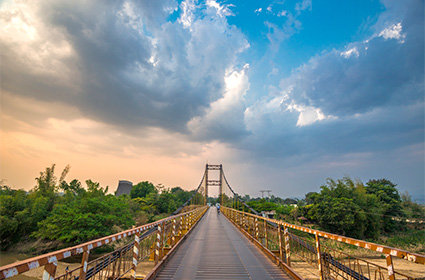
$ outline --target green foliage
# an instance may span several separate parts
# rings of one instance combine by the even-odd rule
[[[107,194],[108,187],[102,188],[100,184],[89,179],[85,181],[86,187],[85,189],[79,181],[75,179],[68,183],[65,179],[70,167],[66,167],[62,172],[59,181],[55,175],[55,164],[40,173],[36,180],[36,187],[28,193],[22,190],[13,190],[6,186],[0,185],[0,243],[2,251],[8,246],[19,241],[24,238],[37,238],[62,241],[69,243],[79,243],[110,234],[116,231],[125,229],[135,224],[139,225],[165,217],[174,211],[188,199],[193,194],[178,187],[169,190],[160,185],[156,187],[150,182],[141,182],[134,186],[130,196],[124,195],[117,197]],[[59,195],[58,191],[62,191],[63,195]],[[197,199],[204,199],[200,195]]]
[[[425,206],[419,204],[412,201],[411,197],[407,191],[405,193],[401,194],[402,203],[401,204],[403,211],[404,216],[410,219],[415,220],[425,220]]]
[[[175,194],[176,200],[177,198],[176,204],[179,206],[186,202],[190,197],[191,196],[191,192],[185,191],[181,188],[179,187],[175,187],[171,189],[171,192],[174,196]]]
[[[112,195],[106,195],[97,188],[80,197],[70,203],[58,205],[53,211],[52,215],[43,221],[39,223],[39,230],[34,233],[34,237],[53,240],[58,240],[66,242],[81,242],[107,235],[112,234],[112,229],[114,225],[123,228],[127,228],[134,224],[129,208],[129,204]]]
[[[295,207],[295,206],[284,204],[282,205],[278,205],[277,210],[276,208],[276,213],[279,214],[287,216],[291,214],[291,213]]]
[[[382,227],[385,232],[392,232],[400,228],[400,223],[393,218],[400,217],[404,217],[404,214],[402,210],[401,199],[395,184],[386,179],[380,179],[378,180],[369,180],[366,184],[365,189],[368,194],[374,195],[377,199],[378,204],[381,211],[381,221]]]
[[[300,209],[306,218],[320,225],[324,229],[339,234],[345,235],[356,238],[364,238],[377,239],[383,232],[391,232],[399,228],[401,224],[396,218],[403,216],[401,200],[395,185],[387,179],[371,180],[365,185],[359,181],[353,181],[349,176],[339,180],[328,179],[326,185],[321,186],[321,193],[311,192],[307,194],[305,200],[308,204]]]
[[[31,217],[29,209],[31,205],[30,197],[22,190],[13,190],[6,186],[0,186],[0,246],[2,250],[7,248],[12,243],[19,241],[20,237],[31,231],[33,229],[34,221],[33,217]]]
[[[22,190],[13,190],[6,186],[0,186],[0,241],[1,249],[27,238],[39,238],[74,243],[80,243],[125,229],[135,224],[139,225],[166,217],[190,198],[194,194],[179,187],[168,189],[161,185],[155,186],[147,181],[136,184],[129,195],[117,197],[107,194],[108,188],[102,188],[99,183],[89,180],[85,181],[86,188],[76,179],[68,183],[64,179],[69,170],[69,165],[64,169],[59,180],[54,176],[55,165],[51,165],[36,178],[36,186],[29,193]],[[393,239],[387,238],[390,242],[397,243],[410,242],[414,244],[422,242],[425,237],[420,234],[412,238],[401,233],[404,218],[424,220],[425,207],[411,201],[408,193],[400,195],[393,183],[385,179],[371,180],[365,185],[359,181],[354,181],[348,177],[336,180],[328,179],[326,184],[322,186],[320,192],[311,192],[307,194],[305,200],[285,199],[273,196],[268,199],[251,199],[248,194],[242,198],[258,212],[275,210],[279,217],[298,219],[301,214],[327,231],[362,239],[366,238],[376,240],[381,235],[397,232]],[[231,207],[234,202],[233,198],[223,194],[223,205]],[[200,194],[196,194],[194,199],[202,204],[205,198]],[[208,202],[215,204],[220,198],[208,198]],[[64,195],[59,195],[58,191],[62,191]],[[298,207],[292,206],[297,203]]]
[[[161,213],[170,213],[174,212],[177,208],[177,205],[175,200],[175,196],[171,193],[167,191],[163,191],[159,196],[159,197],[156,202],[156,206],[157,210]]]
[[[56,189],[57,191],[56,182],[57,184],[57,179],[54,175],[55,164],[54,163],[51,167],[47,167],[45,172],[40,172],[40,176],[36,178],[37,184],[35,188],[35,190],[39,195],[47,197],[51,197],[54,196]]]
[[[153,184],[147,181],[144,181],[134,185],[130,193],[130,197],[133,198],[141,197],[142,198],[146,197],[148,194],[153,193],[158,193],[158,192]]]
[[[149,191],[145,197],[136,197],[131,199],[131,204],[134,209],[139,209],[134,212],[135,214],[138,213],[140,220],[146,220],[139,215],[147,215],[147,221],[151,222],[162,213],[166,213],[170,214],[176,210],[180,206],[184,203],[192,196],[192,192],[185,191],[179,187],[176,187],[171,189],[166,189],[162,186],[157,187],[161,189],[161,193],[159,195],[157,190],[152,191],[152,189],[148,182],[144,182],[137,184],[145,189],[149,189]],[[199,193],[195,199],[202,200],[204,199]],[[141,188],[138,190],[132,193],[140,192]]]
[[[276,203],[271,202],[264,200],[266,199],[260,199],[262,200],[255,201],[251,201],[247,203],[250,206],[255,210],[259,212],[264,211],[268,211],[277,210],[278,206]]]
[[[104,188],[106,189],[101,188],[99,183],[98,182],[94,182],[90,179],[88,180],[86,180],[87,190],[87,195],[91,197],[95,197],[107,195],[108,187]]]

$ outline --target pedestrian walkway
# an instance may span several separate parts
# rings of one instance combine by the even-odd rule
[[[156,279],[215,279],[292,279],[268,259],[258,248],[241,233],[221,214],[217,213],[216,208],[212,207],[208,211],[181,246],[171,258],[158,275]]]

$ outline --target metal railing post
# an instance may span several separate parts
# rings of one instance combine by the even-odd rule
[[[287,228],[284,224],[284,240],[285,246],[286,264],[289,266],[291,266],[290,257],[290,248],[289,235],[288,226]]]
[[[135,237],[133,248],[133,260],[131,273],[130,278],[131,280],[135,280],[136,278],[136,272],[137,268],[139,251],[140,237],[140,232],[136,232]]]
[[[52,262],[45,265],[44,267],[43,276],[43,280],[53,280],[55,277],[56,270],[57,266],[57,262],[55,259],[57,258],[53,259],[52,258]]]
[[[181,237],[182,233],[182,229],[184,225],[184,223],[183,216],[180,216],[179,231],[178,230],[179,240]]]
[[[320,243],[319,236],[316,232],[315,234],[316,244],[316,248],[318,261],[318,265],[320,276],[320,280],[324,280],[323,266],[322,262],[321,253],[321,248]]]
[[[269,245],[268,238],[268,233],[267,226],[267,222],[268,221],[264,220],[264,229],[265,245],[268,250],[269,248],[268,243]]]
[[[157,230],[157,236],[155,252],[155,265],[157,265],[160,259],[160,251],[161,235],[162,230],[161,228],[161,224],[159,224]]]
[[[388,272],[389,280],[395,280],[394,269],[392,260],[392,256],[390,254],[386,254],[386,261],[388,269]]]
[[[258,223],[258,219],[256,216],[254,221],[255,223],[255,237],[258,241],[259,239],[259,234]]]
[[[84,280],[86,279],[88,263],[88,260],[90,252],[89,250],[85,251],[84,251],[81,264],[82,266],[80,270],[79,280]]]
[[[174,247],[175,243],[176,229],[176,220],[175,217],[172,221],[172,234],[171,243],[171,247]]]
[[[159,245],[161,245],[160,254],[160,261],[164,256],[164,250],[166,239],[166,223],[165,221],[161,223],[162,225],[163,230],[162,228],[161,244]]]
[[[283,248],[282,239],[282,235],[281,226],[282,225],[278,224],[278,232],[279,248],[279,252],[280,258],[283,262],[284,260]]]
[[[252,228],[253,222],[251,222],[251,220],[253,221],[252,217],[250,216],[248,216],[248,232],[249,232],[251,236],[253,236],[253,232]]]
[[[186,234],[188,230],[188,216],[190,215],[186,214],[184,216],[184,234]]]

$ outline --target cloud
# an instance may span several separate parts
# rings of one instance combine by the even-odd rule
[[[355,152],[370,152],[397,149],[404,146],[415,145],[424,141],[424,71],[423,16],[421,12],[422,4],[416,1],[410,1],[400,17],[398,7],[390,7],[381,15],[373,29],[377,30],[376,34],[364,41],[349,43],[345,49],[325,51],[321,54],[311,58],[308,62],[293,71],[290,76],[280,79],[280,92],[273,91],[259,101],[249,106],[245,113],[245,125],[252,135],[244,142],[247,150],[255,150],[267,157],[279,158],[304,154],[316,157],[325,154],[335,154]],[[398,17],[389,16],[397,13]]]
[[[247,134],[244,124],[244,112],[246,107],[246,103],[244,97],[250,86],[247,74],[249,65],[245,65],[242,70],[228,69],[225,78],[225,88],[223,97],[211,103],[210,107],[206,109],[204,114],[201,116],[194,117],[188,124],[189,129],[195,137],[203,139],[218,139],[227,142],[233,142],[235,138],[239,138]]]
[[[294,11],[291,11],[287,9],[283,9],[283,6],[287,4],[284,2],[275,2],[267,7],[267,13],[272,15],[277,16],[278,20],[276,21],[272,18],[271,18],[264,22],[265,25],[268,29],[267,37],[270,43],[270,48],[273,52],[277,52],[281,43],[285,40],[289,38],[298,32],[302,29],[302,23],[298,18],[302,12],[307,10],[311,11],[312,7],[311,0],[304,0],[295,4]],[[285,18],[283,24],[281,18]],[[262,10],[256,10],[256,11],[260,12]],[[280,10],[276,13],[275,10]]]
[[[400,22],[398,23],[393,25],[387,28],[386,28],[380,32],[379,36],[381,36],[385,39],[397,39],[400,43],[404,43],[404,41],[405,35],[401,33],[402,31],[402,26]]]
[[[286,76],[276,69],[259,77],[280,81],[263,86],[264,81],[252,75],[260,73],[268,55],[277,56],[282,52],[281,43],[302,30],[301,14],[312,9],[311,1],[300,1],[290,7],[282,7],[277,1],[254,12],[266,18],[267,38],[271,50],[259,63],[253,55],[259,48],[247,54],[251,43],[238,27],[227,21],[236,14],[234,6],[213,1],[202,2],[194,1],[72,1],[47,0],[43,1],[3,1],[0,8],[0,53],[2,125],[2,168],[21,170],[39,159],[45,158],[33,175],[53,162],[64,165],[74,156],[79,158],[74,165],[89,163],[92,167],[100,160],[105,168],[96,174],[107,173],[115,180],[122,163],[131,163],[131,172],[138,173],[139,164],[146,172],[154,172],[158,178],[164,176],[153,165],[168,166],[175,160],[193,167],[208,161],[230,165],[242,175],[248,170],[251,176],[232,178],[232,185],[250,185],[252,190],[260,184],[271,184],[277,191],[285,180],[285,185],[318,185],[321,178],[360,173],[364,176],[376,177],[371,170],[379,165],[379,175],[395,174],[406,165],[417,178],[423,163],[424,121],[424,46],[423,1],[383,1],[385,8],[368,32],[371,36],[337,49],[328,49],[310,59]],[[18,165],[16,158],[27,159]],[[295,195],[282,191],[281,196]]]
[[[210,103],[222,97],[226,70],[237,62],[237,58],[249,45],[243,34],[234,26],[227,23],[226,17],[230,15],[229,7],[210,0],[206,5],[196,4],[192,1],[183,1],[179,8],[175,1],[155,1],[151,2],[119,1],[108,3],[100,1],[90,2],[43,1],[31,2],[7,3],[2,5],[0,20],[4,28],[0,31],[2,90],[30,99],[59,102],[79,109],[83,116],[126,129],[137,127],[159,127],[177,132],[185,132],[188,121],[202,112]],[[178,20],[169,21],[169,16],[177,11],[181,12]]]
[[[410,104],[423,101],[423,78],[424,74],[423,63],[423,45],[417,41],[424,35],[414,31],[421,31],[415,26],[406,26],[406,30],[412,30],[407,33],[403,44],[396,38],[391,39],[379,37],[372,38],[366,42],[351,43],[344,51],[333,50],[325,54],[314,57],[306,64],[297,69],[292,76],[281,81],[281,89],[294,88],[292,94],[296,103],[320,108],[324,113],[342,117],[359,113],[364,113],[375,108],[399,104]]]
[[[296,3],[295,8],[295,10],[299,12],[300,14],[300,12],[306,10],[310,10],[311,12],[312,6],[312,1],[310,0],[304,0],[301,2]]]

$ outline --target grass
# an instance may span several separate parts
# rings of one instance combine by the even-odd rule
[[[386,236],[382,236],[379,241],[384,244],[393,247],[398,248],[412,252],[423,254],[425,253],[425,231],[416,229],[408,229],[404,231],[400,231]]]

